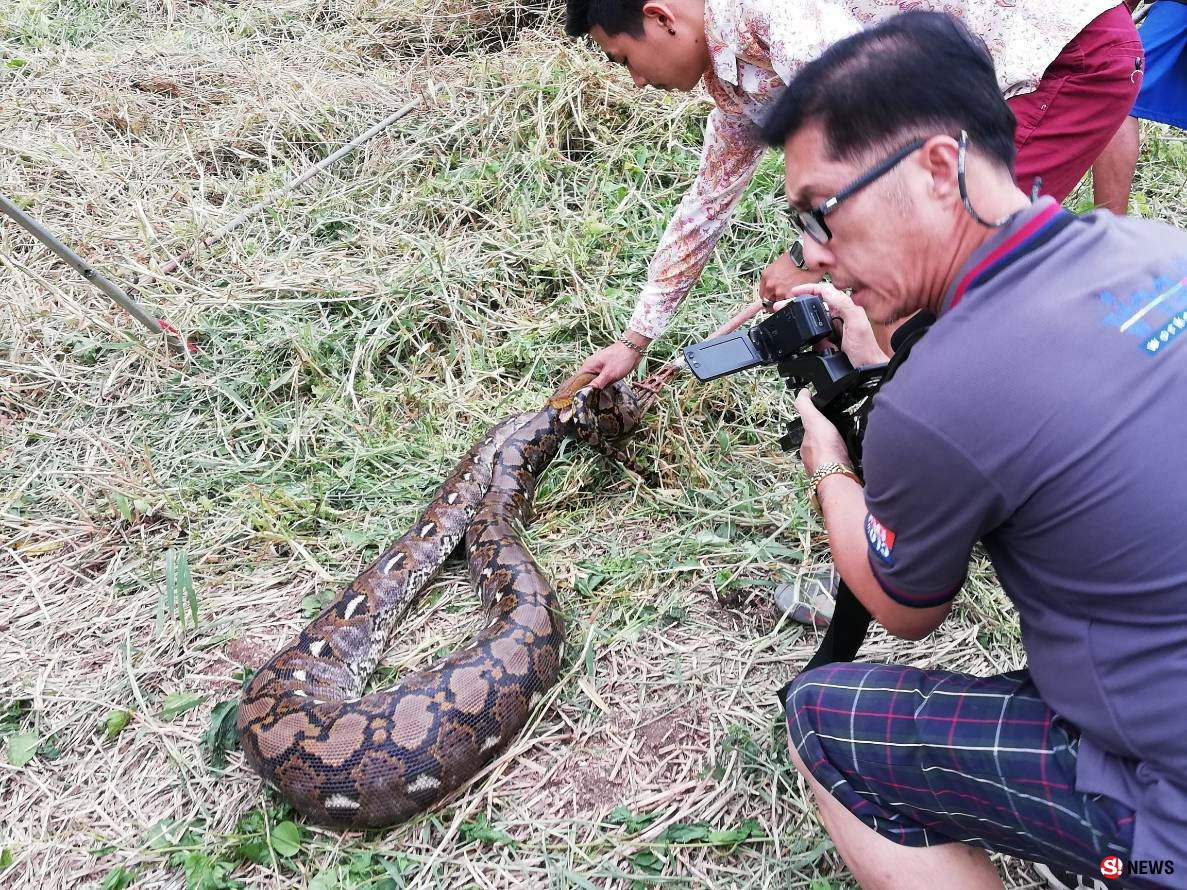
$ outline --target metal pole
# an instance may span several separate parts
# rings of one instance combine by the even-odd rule
[[[87,263],[83,258],[53,235],[42,225],[4,196],[0,194],[0,211],[8,216],[69,265],[81,274],[83,278],[95,286],[151,331],[158,334],[165,334],[162,324],[134,300],[121,288]]]
[[[121,288],[92,267],[39,223],[2,195],[0,195],[0,211],[10,217],[42,243],[151,331],[158,334],[177,333],[170,327],[164,326]],[[371,127],[363,133],[243,212],[215,232],[202,238],[198,243],[167,262],[157,274],[166,275],[174,271],[199,249],[216,243],[251,217],[287,193],[297,188],[407,114],[422,103],[423,97],[418,97]],[[169,345],[184,353],[192,348],[187,342],[176,343],[172,338],[166,338]]]
[[[159,274],[165,275],[174,271],[197,251],[215,244],[250,218],[289,192],[299,187],[329,166],[372,138],[391,124],[408,114],[424,100],[418,97],[387,117],[298,176],[250,207],[212,234],[202,237],[199,242],[168,261],[159,269]]]

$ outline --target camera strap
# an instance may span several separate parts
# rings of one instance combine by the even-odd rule
[[[869,612],[842,579],[838,586],[834,613],[820,646],[801,672],[834,662],[850,662],[855,658],[867,634],[871,618]],[[864,431],[866,417],[872,408],[877,392],[888,382],[907,359],[911,351],[936,319],[931,313],[920,312],[897,329],[890,340],[894,353],[873,392],[860,409],[862,420],[859,428]],[[779,702],[785,703],[785,696],[791,682],[778,691]]]

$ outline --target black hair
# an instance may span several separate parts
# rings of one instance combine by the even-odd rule
[[[645,0],[567,0],[565,28],[568,35],[576,37],[586,35],[593,26],[600,26],[609,37],[625,33],[639,38],[644,34],[643,15],[642,10]]]
[[[998,88],[993,61],[983,42],[955,19],[940,13],[917,11],[896,15],[834,44],[797,73],[763,125],[762,135],[771,146],[782,146],[790,136],[811,122],[819,123],[834,158],[857,161],[875,149],[885,149],[910,138],[945,134],[957,137],[962,129],[968,132],[970,146],[1013,171],[1015,118]]]

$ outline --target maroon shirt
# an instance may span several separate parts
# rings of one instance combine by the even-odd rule
[[[1109,795],[1136,811],[1132,859],[1176,860],[1175,881],[1187,880],[1187,472],[1187,280],[1187,234],[1166,225],[1098,212],[1076,219],[1046,198],[1016,216],[973,255],[946,295],[939,319],[874,402],[865,443],[867,534],[873,571],[888,595],[904,605],[933,606],[951,599],[964,581],[972,546],[981,541],[1018,613],[1032,679],[1048,706],[1081,729],[1077,791]]]

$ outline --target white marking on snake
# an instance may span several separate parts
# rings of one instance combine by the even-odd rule
[[[425,774],[420,776],[413,782],[407,786],[407,790],[411,793],[416,793],[422,791],[430,791],[435,790],[440,786],[440,782],[436,779],[429,775]]]
[[[344,613],[344,620],[349,619],[360,606],[365,602],[366,597],[361,595],[349,602]]]
[[[292,672],[292,677],[299,682],[307,682],[307,672],[304,670],[296,670]]]
[[[472,472],[468,471],[462,475],[462,479],[465,481],[470,481],[472,478]]]
[[[436,527],[435,522],[427,522],[420,530],[419,535],[422,537],[427,537]]]
[[[320,656],[322,650],[327,643],[323,640],[318,640],[310,645],[310,652],[313,656],[318,657]]]
[[[447,495],[446,499],[446,503],[450,505],[455,503],[459,496],[457,492],[452,492]]]
[[[358,810],[361,806],[359,802],[352,799],[341,793],[338,793],[328,798],[325,804],[327,809],[354,810]]]
[[[500,736],[496,735],[493,735],[486,738],[480,748],[480,752],[485,752],[498,745],[500,741]]]
[[[293,691],[293,694],[298,697],[307,698],[309,697],[307,693],[303,690],[298,689]]]
[[[493,573],[493,569],[489,567],[485,568],[481,574],[481,578],[489,578]]]
[[[380,572],[385,575],[388,574],[401,563],[405,556],[405,553],[397,553],[384,564],[380,566]]]

